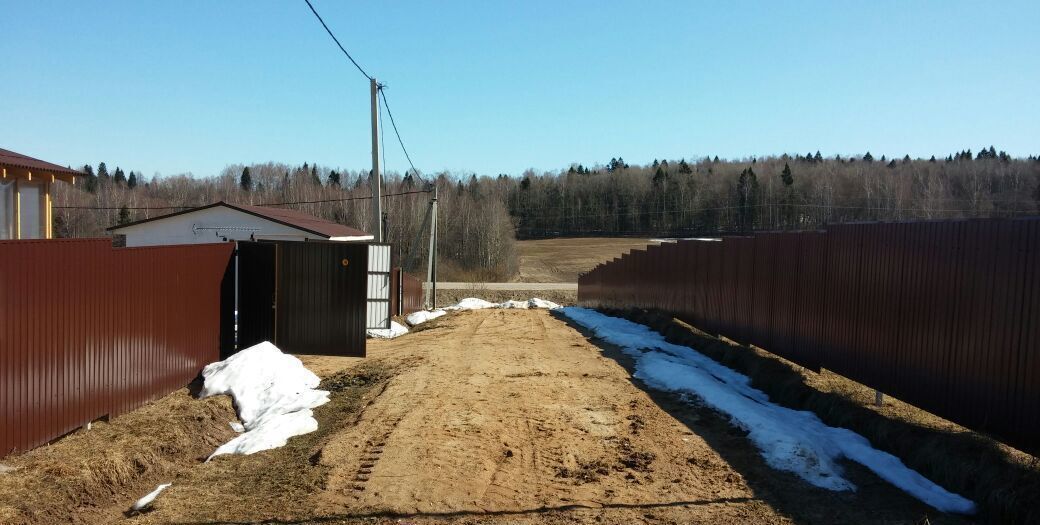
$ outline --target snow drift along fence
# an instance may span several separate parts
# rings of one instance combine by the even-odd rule
[[[1012,445],[1031,452],[1040,452],[1040,295],[1040,218],[839,225],[820,232],[770,233],[712,241],[683,241],[637,250],[599,266],[579,278],[578,303],[589,307],[658,309],[670,313],[702,329],[757,346],[812,369],[826,368],[974,430],[989,433]]]
[[[0,457],[43,444],[101,417],[119,415],[188,384],[205,364],[219,359],[221,281],[228,266],[233,247],[231,243],[147,248],[113,248],[109,239],[78,240],[0,241]]]

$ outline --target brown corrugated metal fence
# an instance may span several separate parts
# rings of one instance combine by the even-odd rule
[[[204,365],[219,358],[221,281],[231,257],[232,244],[219,244],[141,248],[113,248],[109,239],[0,242],[0,457],[43,444],[100,417],[124,413],[189,383]]]
[[[391,309],[392,315],[406,315],[423,309],[423,293],[422,282],[420,279],[405,272],[400,268],[394,268],[392,275],[391,291],[393,291],[392,296]]]
[[[967,427],[992,434],[1010,444],[1032,452],[1040,451],[1040,300],[1040,218],[841,225],[819,232],[769,233],[711,241],[684,241],[636,250],[579,277],[578,302],[584,306],[614,308],[638,307],[664,310],[699,327],[744,343],[756,345],[811,369],[826,368]]]

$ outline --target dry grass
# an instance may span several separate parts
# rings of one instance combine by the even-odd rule
[[[221,456],[208,463],[196,465],[182,483],[169,489],[158,503],[162,512],[145,518],[144,523],[176,521],[234,522],[287,519],[297,516],[314,514],[311,497],[324,489],[329,468],[321,463],[323,448],[331,436],[354,424],[365,407],[384,387],[395,371],[374,360],[334,374],[322,380],[318,388],[330,391],[330,401],[314,410],[314,414],[319,423],[318,430],[291,439],[282,447],[247,456]]]
[[[465,298],[474,297],[497,303],[509,300],[527,300],[535,297],[551,301],[565,306],[577,304],[577,290],[491,290],[479,289],[455,290],[437,290],[437,305],[440,307],[453,305]]]
[[[197,463],[233,434],[227,423],[236,419],[230,400],[222,396],[201,401],[193,399],[185,388],[111,421],[94,423],[90,431],[82,429],[54,443],[3,461],[18,470],[0,476],[0,523],[9,524],[72,523],[90,523],[101,521],[97,513],[109,506],[126,504],[152,489],[158,483]]]
[[[691,347],[719,362],[750,377],[753,386],[767,393],[773,401],[790,408],[815,412],[827,425],[848,428],[866,437],[874,446],[897,456],[909,466],[947,489],[973,499],[980,507],[979,520],[993,523],[1040,523],[1040,463],[1037,458],[1021,452],[927,412],[886,396],[884,406],[875,407],[873,390],[839,375],[827,372],[817,374],[764,351],[719,339],[665,314],[638,310],[608,312],[649,326],[662,333],[671,342]]]
[[[656,244],[642,238],[604,238],[563,238],[517,241],[517,247],[520,261],[518,274],[516,280],[522,282],[576,282],[579,274],[590,270],[598,264],[613,259],[633,249],[644,249],[649,244]]]

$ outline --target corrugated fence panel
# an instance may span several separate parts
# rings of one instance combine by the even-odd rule
[[[0,241],[0,457],[43,444],[100,417],[122,414],[185,385],[208,363],[219,359],[219,335],[220,281],[230,259],[233,246],[224,244],[138,248],[112,248],[110,239]]]
[[[764,348],[811,369],[827,368],[972,429],[986,432],[1030,452],[1040,451],[1040,326],[1040,218],[837,225],[820,232],[769,233],[727,238],[721,242],[685,241],[637,250],[601,265],[579,277],[579,304],[594,307],[638,307],[662,309],[707,331]]]

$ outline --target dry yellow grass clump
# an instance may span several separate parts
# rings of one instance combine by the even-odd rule
[[[220,444],[234,435],[227,422],[237,420],[229,399],[223,396],[201,400],[194,400],[185,388],[108,422],[95,422],[90,430],[80,429],[54,443],[18,456],[6,458],[3,463],[14,470],[0,476],[0,524],[87,523],[101,521],[100,513],[107,507],[135,499],[186,466],[196,464]]]

